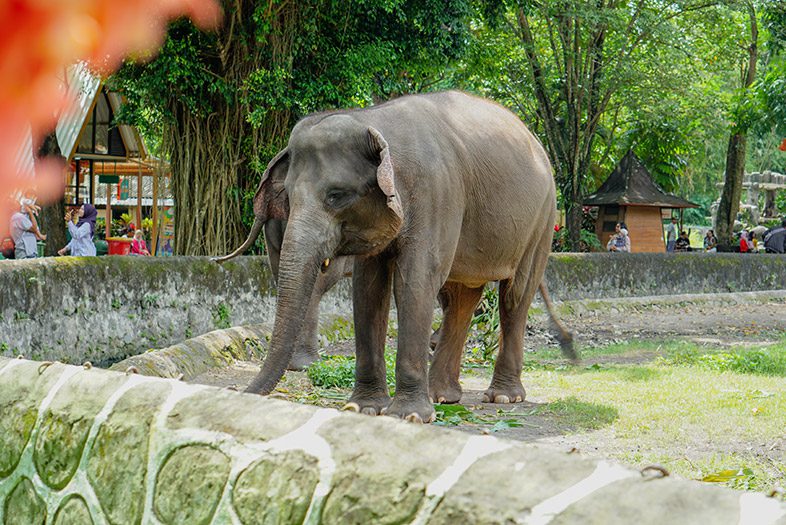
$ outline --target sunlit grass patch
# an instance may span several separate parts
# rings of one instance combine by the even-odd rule
[[[769,347],[751,348],[740,348],[729,350],[720,350],[710,351],[698,348],[681,348],[669,353],[664,358],[665,364],[681,366],[698,366],[721,372],[731,371],[746,374],[755,374],[777,376],[786,376],[786,344],[780,343]]]
[[[595,430],[611,424],[619,415],[616,409],[607,405],[582,401],[573,395],[567,398],[558,400],[537,408],[536,413],[541,414],[547,414],[557,416],[561,424],[574,430]]]

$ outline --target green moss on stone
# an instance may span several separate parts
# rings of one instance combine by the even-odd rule
[[[122,396],[107,419],[101,426],[91,449],[87,467],[88,478],[103,509],[109,522],[113,524],[140,524],[144,510],[145,492],[144,482],[147,470],[150,430],[152,421],[170,389],[168,384],[155,383],[134,387]]]
[[[157,476],[154,499],[154,511],[159,520],[166,524],[203,525],[210,523],[220,500],[230,471],[230,460],[225,454],[211,447],[203,445],[191,445],[174,450],[166,459]]]
[[[303,523],[319,479],[318,459],[299,451],[290,451],[265,458],[247,468],[239,476],[233,489],[233,506],[243,525],[278,525]]]
[[[45,394],[54,383],[62,370],[62,365],[53,365],[45,369],[39,374],[39,364],[30,362],[17,365],[14,370],[0,376],[0,478],[6,477],[14,471],[20,459],[24,449],[30,437],[37,418],[40,401]]]
[[[83,525],[93,525],[93,520],[88,507],[84,500],[79,495],[72,495],[64,500],[55,515],[53,525],[72,525],[76,524]]]
[[[113,375],[98,373],[88,381],[81,381],[81,374],[87,374],[91,372],[85,371],[68,380],[45,413],[39,428],[34,450],[34,462],[41,479],[49,486],[58,490],[64,488],[73,476],[78,466],[88,434],[95,416],[101,409],[109,397],[126,380]]]
[[[27,478],[21,478],[6,500],[4,507],[4,525],[43,525],[46,521],[47,514],[45,503],[37,493],[31,481]]]

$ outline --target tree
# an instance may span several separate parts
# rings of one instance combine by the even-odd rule
[[[718,209],[715,227],[720,249],[730,250],[734,244],[733,229],[741,197],[747,149],[747,134],[752,124],[748,101],[751,95],[750,91],[755,81],[758,61],[759,31],[758,17],[756,7],[752,1],[744,1],[739,6],[746,11],[748,23],[748,40],[745,46],[746,57],[740,69],[740,88],[739,97],[734,109],[735,113],[728,142],[723,188]]]
[[[593,2],[578,0],[558,0],[547,2],[511,2],[501,11],[498,2],[487,2],[484,19],[491,28],[497,25],[516,38],[518,49],[511,54],[519,69],[526,74],[524,90],[530,93],[536,115],[535,121],[549,153],[567,216],[567,225],[574,245],[578,242],[581,225],[581,202],[595,176],[594,169],[608,158],[614,138],[621,127],[620,116],[636,117],[624,96],[647,84],[656,84],[651,74],[660,75],[665,66],[656,59],[664,50],[679,49],[683,44],[682,34],[676,30],[676,21],[690,14],[707,9],[714,2],[686,1],[665,3],[643,0],[632,4],[618,0],[600,0]],[[662,76],[666,83],[656,94],[678,83]],[[521,109],[529,107],[520,100],[528,97],[518,97],[517,104]],[[667,155],[675,156],[674,151],[665,151]]]
[[[162,151],[171,158],[172,190],[178,208],[175,215],[176,253],[192,255],[226,253],[241,243],[246,234],[246,221],[251,221],[251,200],[266,162],[280,149],[297,119],[309,112],[341,106],[364,106],[380,98],[439,85],[440,71],[461,53],[466,37],[467,1],[359,0],[344,2],[329,0],[255,2],[242,0],[225,5],[225,22],[216,34],[204,34],[185,21],[173,25],[161,53],[149,64],[126,66],[113,82],[125,92],[130,103],[122,118],[162,134]]]

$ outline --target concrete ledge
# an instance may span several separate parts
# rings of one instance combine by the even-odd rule
[[[473,436],[441,428],[413,425],[383,417],[372,418],[175,381],[73,366],[0,358],[0,522],[7,523],[341,523],[485,523],[553,523],[786,524],[786,506],[774,499],[685,480],[646,476],[613,463],[544,447],[514,443],[488,436]]]
[[[111,366],[110,369],[124,372],[131,368],[144,375],[167,378],[180,378],[188,380],[213,369],[231,366],[235,360],[263,359],[266,354],[272,331],[268,325],[251,325],[220,330],[216,330],[163,349],[149,351],[139,355],[130,357]]]

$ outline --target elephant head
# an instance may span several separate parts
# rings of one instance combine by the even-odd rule
[[[267,394],[273,389],[283,374],[290,359],[319,272],[325,270],[332,258],[342,255],[372,255],[382,252],[398,234],[403,221],[403,211],[396,188],[394,169],[388,144],[377,129],[356,123],[350,116],[337,115],[319,119],[316,123],[302,122],[293,130],[288,146],[269,163],[254,199],[255,222],[249,237],[240,249],[223,260],[243,252],[255,239],[265,222],[271,219],[287,220],[278,272],[278,299],[273,336],[270,349],[261,371],[248,388],[249,392]]]

